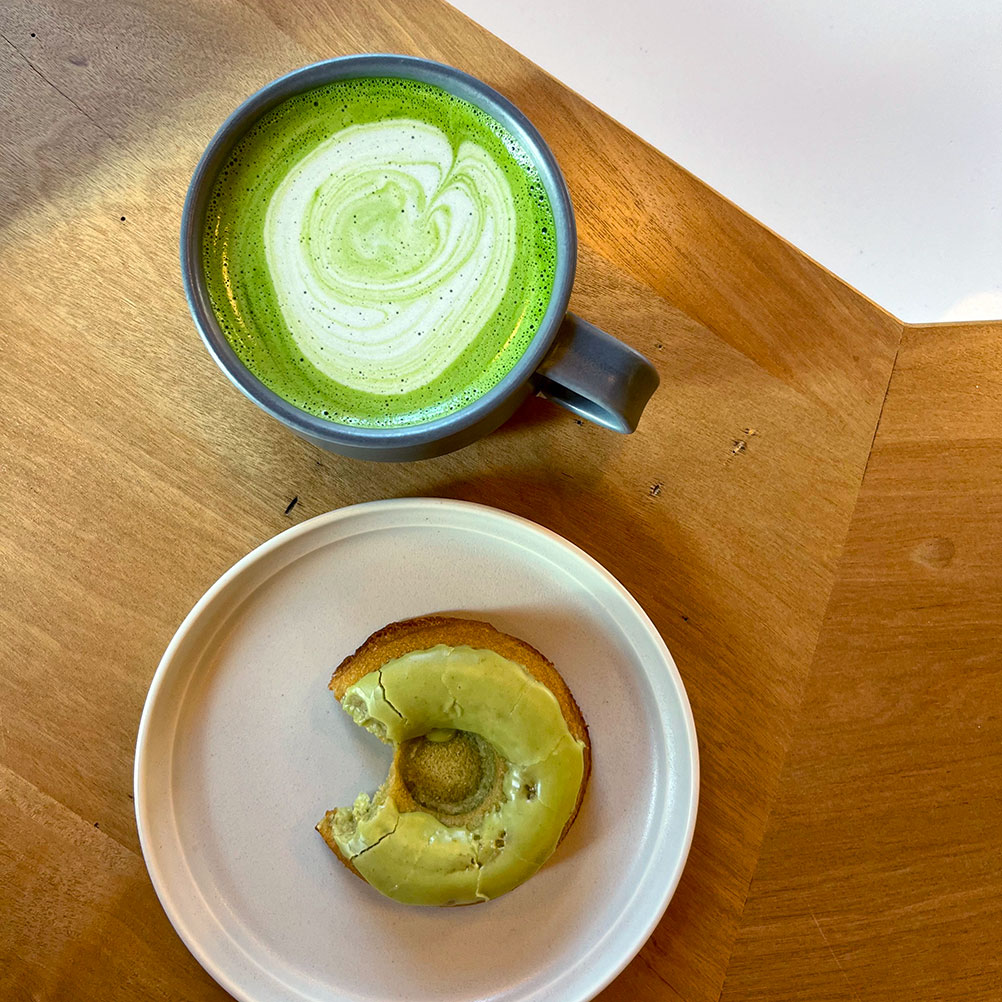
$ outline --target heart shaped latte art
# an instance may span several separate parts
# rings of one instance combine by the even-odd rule
[[[428,385],[462,355],[498,309],[508,287],[516,251],[516,207],[504,171],[484,148],[466,139],[455,150],[445,133],[431,124],[401,117],[345,128],[317,146],[291,168],[270,197],[264,227],[264,253],[283,319],[302,356],[334,381],[355,389],[384,394],[404,393]]]

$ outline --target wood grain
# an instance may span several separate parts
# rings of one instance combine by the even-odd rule
[[[13,1],[0,10],[0,303],[0,588],[0,760],[5,818],[0,913],[17,917],[0,938],[0,988],[19,998],[91,997],[222,998],[169,929],[145,877],[132,815],[131,766],[138,717],[157,659],[185,613],[218,575],[253,546],[297,521],[339,506],[382,497],[428,495],[478,500],[530,517],[566,536],[601,560],[638,596],[671,647],[690,694],[700,738],[703,798],[690,862],[663,924],[603,999],[718,998],[785,759],[797,729],[803,693],[896,351],[902,326],[608,118],[439,0],[281,4],[267,0],[153,4]],[[194,164],[210,134],[241,98],[285,70],[332,54],[378,50],[418,53],[469,69],[509,96],[535,120],[562,162],[577,210],[581,247],[572,307],[649,355],[664,380],[635,436],[615,437],[534,398],[495,435],[453,456],[411,465],[371,465],[326,454],[290,436],[229,386],[199,343],[183,301],[176,254],[181,201]],[[119,937],[126,906],[139,910],[118,960],[108,961],[104,937]]]
[[[723,996],[724,1000],[980,1000],[1002,998],[1002,960],[997,947],[1002,921],[1002,801],[999,784],[1002,766],[1002,325],[967,325],[906,330],[823,629],[797,732],[745,912]]]
[[[151,888],[142,859],[14,773],[0,765],[0,884],[3,888],[3,919],[0,923],[0,997],[6,1000],[47,999],[169,1000],[182,998],[194,1001],[229,998],[190,958],[168,922]]]

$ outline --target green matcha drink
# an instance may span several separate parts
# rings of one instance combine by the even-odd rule
[[[548,307],[558,258],[553,215],[537,170],[517,139],[486,113],[430,84],[394,78],[341,80],[290,98],[259,120],[235,148],[213,185],[204,231],[204,268],[213,311],[241,362],[268,387],[301,410],[338,423],[375,428],[415,425],[454,413],[499,384],[529,346]]]

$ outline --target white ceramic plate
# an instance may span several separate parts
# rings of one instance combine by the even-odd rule
[[[697,744],[689,703],[669,651],[641,607],[607,571],[564,539],[526,520],[479,505],[432,499],[402,499],[353,506],[304,522],[255,549],[212,586],[177,631],[154,676],[140,725],[135,766],[135,805],[141,843],[153,884],[174,927],[200,963],[226,989],[244,1002],[318,1001],[573,1002],[590,998],[620,972],[654,930],[676,886],[691,842],[698,794]],[[376,788],[387,772],[391,751],[353,723],[326,690],[332,668],[375,630],[394,620],[442,610],[478,617],[526,640],[554,661],[570,686],[591,730],[594,770],[579,818],[553,858],[529,882],[491,903],[457,909],[407,908],[382,897],[342,867],[313,828],[326,810]]]

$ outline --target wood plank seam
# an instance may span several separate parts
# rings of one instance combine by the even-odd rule
[[[59,87],[41,71],[29,57],[1,31],[0,36],[31,70],[36,75],[56,93],[73,107],[96,128],[109,139],[115,139],[102,124],[95,119],[79,104],[68,94]]]

